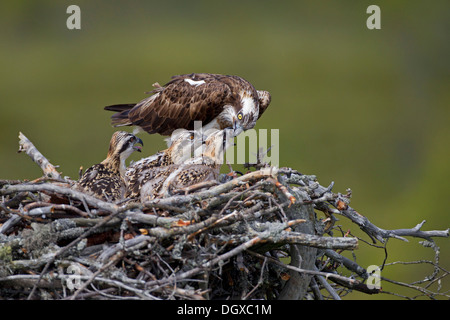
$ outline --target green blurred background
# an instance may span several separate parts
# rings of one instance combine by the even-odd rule
[[[110,114],[102,108],[111,104],[136,102],[144,98],[154,82],[166,83],[172,75],[195,72],[207,72],[239,75],[272,94],[272,103],[255,128],[280,129],[280,165],[293,167],[303,173],[316,175],[323,186],[335,181],[334,191],[344,192],[348,187],[353,190],[352,206],[383,229],[409,228],[426,219],[425,230],[446,229],[450,224],[446,203],[449,194],[450,168],[450,105],[449,56],[450,6],[448,1],[240,1],[3,1],[0,7],[0,88],[0,179],[33,179],[41,176],[41,170],[24,154],[18,154],[18,132],[22,131],[53,164],[59,165],[64,175],[77,178],[79,166],[87,167],[102,160],[106,154],[110,137],[115,129],[110,126]],[[433,250],[423,248],[415,238],[406,243],[391,239],[388,243],[388,261],[433,260]],[[406,282],[421,280],[433,271],[431,266],[414,265],[389,267],[382,271],[382,276]],[[384,251],[362,244],[356,252],[357,262],[364,266],[383,263]],[[71,3],[81,7],[81,30],[68,30],[66,9]],[[366,9],[372,3],[381,7],[381,30],[368,30]],[[151,154],[165,147],[161,136],[142,134],[145,154]],[[437,243],[441,248],[441,266],[450,269],[449,238],[438,238]],[[396,299],[391,295],[370,296],[353,293],[345,298],[380,299]],[[383,282],[383,289],[408,295],[417,294]],[[349,224],[341,217],[339,223],[357,235],[364,236],[355,225]],[[445,278],[442,285],[449,290],[449,279]]]

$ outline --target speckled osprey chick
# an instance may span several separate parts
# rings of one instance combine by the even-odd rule
[[[142,140],[127,132],[122,131],[118,131],[113,134],[106,159],[100,163],[94,165],[86,170],[75,186],[76,189],[87,192],[103,200],[112,201],[120,200],[124,196],[126,186],[125,179],[125,172],[126,168],[125,161],[134,151],[141,151],[141,147],[136,145],[138,143],[143,145]]]
[[[223,163],[223,154],[233,143],[234,139],[232,129],[227,129],[223,130],[213,130],[213,133],[208,134],[200,155],[187,160],[182,164],[176,164],[164,167],[155,168],[151,179],[141,186],[141,203],[158,197],[164,197],[169,196],[172,190],[185,188],[201,182],[216,180],[220,172],[220,168]]]
[[[140,198],[140,188],[148,181],[154,179],[155,175],[165,169],[164,167],[181,164],[195,154],[195,149],[201,147],[203,141],[201,133],[193,130],[180,130],[179,132],[173,133],[171,137],[166,140],[168,148],[150,156],[133,163],[127,168],[125,174],[127,182],[127,193],[126,197],[132,199],[136,199]]]

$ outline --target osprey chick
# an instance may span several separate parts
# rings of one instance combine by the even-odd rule
[[[141,203],[160,196],[169,196],[171,190],[182,189],[198,183],[213,180],[217,180],[223,160],[223,154],[233,143],[233,138],[232,129],[226,129],[224,130],[214,130],[214,132],[209,134],[202,148],[201,154],[193,158],[186,160],[183,164],[179,165],[174,164],[166,167],[155,168],[152,179],[149,180],[141,186]]]
[[[94,165],[86,170],[75,186],[79,191],[86,191],[103,200],[112,201],[117,201],[123,197],[125,190],[125,173],[126,167],[125,162],[128,157],[135,151],[141,152],[141,147],[135,144],[143,144],[142,140],[127,132],[121,131],[116,131],[111,138],[107,158],[100,163]]]
[[[190,158],[196,153],[195,149],[201,147],[203,140],[199,132],[191,130],[180,130],[173,133],[171,137],[166,140],[168,148],[150,156],[133,163],[127,168],[125,174],[127,182],[127,198],[138,198],[140,195],[140,189],[146,182],[154,178],[155,174],[162,170],[156,168],[161,168],[173,165],[181,164]]]

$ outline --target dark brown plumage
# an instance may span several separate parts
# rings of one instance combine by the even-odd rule
[[[103,200],[116,201],[122,198],[124,194],[126,185],[125,182],[125,161],[133,151],[141,151],[140,147],[135,145],[138,143],[143,144],[142,140],[129,133],[122,131],[118,131],[113,134],[111,139],[107,156],[101,163],[94,165],[86,170],[75,186],[76,190],[85,191]]]
[[[217,180],[223,160],[223,154],[228,147],[232,145],[233,137],[231,128],[224,130],[217,130],[210,134],[206,139],[203,150],[199,156],[189,159],[182,164],[175,164],[164,167],[159,167],[154,169],[152,178],[141,186],[141,201],[143,202],[157,197],[168,196],[172,190],[180,189],[188,187],[198,183],[213,180]]]
[[[267,108],[271,100],[269,92],[256,90],[251,83],[237,76],[201,73],[193,74],[180,75],[172,77],[172,80],[162,87],[156,84],[156,89],[152,91],[153,95],[136,104],[125,104],[108,106],[104,109],[117,112],[111,117],[113,126],[137,126],[150,134],[157,133],[164,135],[170,135],[176,129],[194,130],[194,121],[200,121],[205,130],[210,128],[219,129],[232,128],[235,136],[244,130],[253,128],[257,120]]]

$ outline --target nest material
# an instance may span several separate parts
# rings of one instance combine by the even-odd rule
[[[321,289],[325,289],[334,298],[339,298],[338,288],[359,290],[370,294],[380,292],[379,287],[370,287],[364,282],[368,277],[366,270],[337,252],[357,249],[358,239],[351,236],[336,237],[333,232],[336,213],[351,220],[375,242],[392,237],[415,236],[432,241],[432,237],[448,237],[448,231],[421,231],[422,223],[412,229],[386,230],[377,227],[349,206],[351,193],[343,194],[332,192],[333,183],[327,188],[320,185],[314,176],[307,176],[289,168],[276,168],[257,165],[255,170],[238,177],[225,176],[225,181],[213,186],[203,184],[179,191],[166,198],[152,200],[144,203],[124,202],[113,203],[103,201],[71,188],[73,183],[67,178],[63,179],[38,151],[29,152],[34,146],[22,135],[21,146],[43,169],[44,177],[31,182],[23,181],[0,180],[0,298],[9,299],[268,299],[282,299],[323,298]],[[341,265],[354,274],[350,277],[339,274],[336,268]],[[333,289],[325,279],[334,282]]]
[[[357,240],[353,238],[327,238],[295,231],[298,225],[306,223],[306,219],[290,216],[301,206],[312,206],[311,202],[305,203],[278,181],[279,170],[272,167],[252,172],[211,188],[199,189],[193,193],[176,195],[142,204],[136,203],[113,204],[70,189],[70,185],[59,182],[3,182],[2,225],[0,277],[4,278],[0,296],[12,298],[26,298],[33,289],[52,287],[53,291],[47,292],[52,298],[77,297],[115,297],[169,299],[174,298],[197,299],[277,299],[290,276],[288,270],[281,265],[289,259],[291,245],[300,243],[326,248],[356,248]],[[18,286],[26,286],[29,290],[17,290]]]

